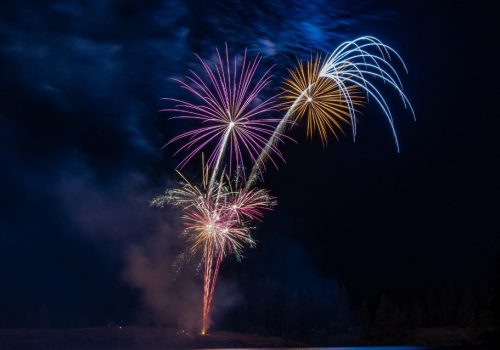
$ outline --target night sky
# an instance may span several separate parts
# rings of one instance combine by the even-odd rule
[[[171,264],[181,250],[179,212],[149,208],[149,200],[176,182],[174,170],[181,158],[172,156],[176,147],[161,148],[174,135],[189,128],[189,124],[171,120],[159,110],[169,105],[161,97],[187,97],[170,78],[181,77],[197,64],[194,52],[208,58],[227,42],[231,53],[241,53],[246,46],[252,55],[261,52],[264,66],[275,65],[272,89],[277,92],[288,67],[315,51],[328,52],[345,40],[371,34],[394,47],[405,60],[410,74],[402,76],[404,87],[416,110],[416,123],[395,96],[389,95],[400,139],[401,153],[396,152],[388,126],[376,106],[363,109],[355,144],[349,134],[323,148],[319,139],[306,140],[304,127],[293,129],[292,136],[299,141],[281,146],[287,163],[266,173],[265,185],[278,199],[278,205],[254,231],[258,247],[247,251],[241,264],[227,258],[222,268],[219,301],[235,309],[245,297],[244,279],[264,278],[305,283],[343,283],[354,297],[369,297],[384,292],[400,295],[425,288],[465,287],[479,293],[487,290],[495,272],[494,258],[500,253],[498,209],[499,53],[498,17],[488,2],[452,1],[334,1],[309,0],[305,1],[241,1],[229,2],[177,1],[31,1],[2,2],[0,13],[0,272],[0,327],[29,327],[35,314],[49,313],[57,326],[101,325],[109,323],[131,323],[178,318],[179,308],[198,310],[196,291],[202,288],[194,266],[187,266],[176,276]],[[184,169],[190,177],[198,176],[198,162]]]

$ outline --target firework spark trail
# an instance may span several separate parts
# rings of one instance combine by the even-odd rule
[[[409,108],[415,120],[415,114],[410,102],[404,93],[401,81],[397,72],[390,62],[392,53],[402,65],[405,72],[408,72],[403,60],[396,51],[376,38],[369,36],[364,36],[353,41],[349,41],[342,44],[328,57],[319,76],[327,77],[335,81],[341,88],[346,96],[350,96],[348,91],[346,91],[349,84],[356,86],[366,93],[368,99],[371,97],[376,101],[389,123],[393,135],[397,150],[399,153],[399,144],[392,114],[387,103],[384,98],[382,92],[372,83],[370,78],[377,78],[386,83],[397,91],[401,98],[405,108]],[[354,107],[351,110],[351,119],[353,130],[354,138],[356,134],[356,124]],[[375,53],[369,51],[374,49]]]
[[[241,183],[236,176],[233,181],[222,174],[220,181],[208,186],[207,176],[208,172],[204,169],[202,187],[195,186],[179,173],[182,180],[179,187],[167,190],[165,194],[152,200],[152,205],[162,207],[167,204],[179,207],[183,210],[184,229],[183,233],[189,244],[188,252],[193,255],[201,250],[204,267],[204,284],[202,320],[202,334],[206,334],[209,324],[208,324],[213,295],[221,262],[226,255],[230,253],[235,255],[239,260],[242,256],[242,251],[245,246],[254,246],[255,242],[250,234],[252,222],[261,219],[263,215],[263,211],[271,209],[275,201],[266,190],[258,189],[245,190],[240,188]]]
[[[337,97],[344,110],[341,114],[345,114],[346,109],[355,139],[356,133],[356,104],[359,104],[358,95],[353,96],[353,92],[360,91],[365,93],[368,102],[371,97],[381,109],[389,124],[394,138],[397,151],[399,152],[399,144],[392,114],[382,93],[375,85],[372,79],[378,79],[394,89],[401,97],[404,107],[410,109],[414,119],[415,114],[410,102],[404,93],[400,77],[391,62],[392,53],[402,65],[406,73],[407,69],[400,56],[396,51],[376,38],[369,36],[364,36],[351,41],[344,42],[327,57],[322,64],[316,79],[312,79],[302,90],[296,93],[295,98],[257,159],[250,174],[247,184],[247,189],[255,183],[267,160],[271,149],[276,147],[276,135],[282,135],[286,124],[302,104],[309,103],[314,109],[313,97],[309,95],[311,91],[320,80],[326,78],[331,80],[339,91]],[[324,132],[320,130],[320,135],[323,141],[325,138]],[[304,77],[303,72],[297,75]]]
[[[218,176],[225,153],[229,150],[229,175],[234,167],[238,168],[244,166],[244,158],[248,158],[254,163],[272,134],[276,139],[280,139],[280,135],[275,133],[275,126],[281,120],[263,116],[277,110],[277,95],[264,100],[258,97],[271,81],[270,68],[258,78],[257,71],[262,57],[258,55],[252,60],[247,59],[246,49],[240,65],[235,57],[231,64],[228,49],[226,44],[224,59],[217,48],[217,59],[214,65],[210,65],[201,58],[197,56],[204,70],[207,82],[198,74],[190,70],[191,76],[186,76],[187,82],[176,80],[182,87],[193,95],[200,102],[196,103],[170,98],[165,98],[176,103],[175,107],[161,110],[176,113],[173,119],[190,119],[200,122],[201,126],[177,136],[170,140],[166,145],[180,141],[185,141],[174,154],[187,150],[187,154],[177,168],[182,169],[193,157],[211,144],[216,143],[208,159],[207,164],[212,173],[210,185],[214,183]],[[282,154],[276,147],[272,146],[267,149],[268,156],[273,153],[283,160]]]
[[[212,267],[215,253],[213,250],[213,245],[209,243],[205,245],[204,259],[205,263],[204,272],[204,291],[203,302],[202,321],[202,325],[201,334],[205,335],[208,329],[209,323],[208,325],[211,304],[219,270],[222,259],[222,252],[217,253],[216,258],[215,267]]]

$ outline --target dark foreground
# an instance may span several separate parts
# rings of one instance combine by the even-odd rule
[[[285,341],[281,338],[275,337],[257,337],[252,335],[223,332],[217,332],[204,336],[186,333],[178,330],[162,328],[120,327],[111,328],[94,328],[55,330],[51,329],[45,330],[0,330],[0,350],[44,350],[48,349],[81,350],[137,350],[207,348],[277,347],[282,346],[300,347],[306,345],[298,342]]]
[[[205,336],[191,334],[178,330],[163,328],[119,327],[103,328],[69,329],[61,330],[50,329],[44,330],[10,330],[4,329],[0,331],[0,350],[46,350],[50,349],[79,350],[116,350],[191,349],[242,348],[270,348],[291,347],[295,348],[315,346],[343,346],[360,347],[379,346],[388,344],[346,335],[322,338],[321,343],[306,343],[278,337],[263,337],[257,335],[217,331]],[[461,338],[468,333],[460,334],[460,330],[424,329],[414,335],[414,339],[407,345],[420,346],[428,349],[446,346],[459,349],[493,349],[493,347],[484,347]],[[403,347],[395,346],[391,349],[408,349]]]

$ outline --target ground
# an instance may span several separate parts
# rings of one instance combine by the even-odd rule
[[[289,346],[294,347],[306,346],[299,342],[287,340],[277,337],[260,337],[248,334],[225,332],[212,332],[206,336],[186,334],[184,331],[162,328],[124,327],[111,327],[106,328],[71,329],[59,330],[50,329],[46,330],[0,330],[0,349],[25,350],[32,349],[43,350],[47,349],[84,350],[113,350],[117,349],[124,350],[138,349],[143,350],[173,348],[179,349],[188,348],[212,348],[277,347]]]
[[[169,328],[137,327],[105,327],[105,328],[59,329],[0,329],[0,350],[44,350],[53,349],[76,350],[137,350],[176,349],[258,348],[338,346],[351,346],[412,345],[435,347],[450,347],[462,349],[476,348],[481,350],[481,334],[474,330],[465,328],[425,328],[412,331],[399,338],[394,338],[390,341],[379,338],[363,338],[347,334],[331,336],[319,333],[307,342],[301,342],[279,337],[265,337],[251,334],[217,331],[210,332],[208,335],[190,334],[182,330]]]

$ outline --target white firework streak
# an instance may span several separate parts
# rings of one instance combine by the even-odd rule
[[[355,86],[365,93],[368,101],[373,98],[381,109],[390,126],[395,142],[396,149],[399,153],[399,143],[391,111],[382,93],[376,86],[373,80],[380,80],[394,89],[400,96],[405,108],[409,108],[415,120],[415,113],[409,100],[403,91],[403,87],[398,73],[391,62],[391,54],[395,56],[402,66],[405,72],[408,73],[406,66],[400,55],[394,49],[371,36],[364,36],[354,40],[345,42],[338,46],[325,60],[320,71],[319,77],[329,78],[335,82],[346,102],[348,111],[351,121],[354,140],[356,135],[356,112],[348,86]],[[252,186],[265,165],[271,150],[275,149],[279,134],[283,136],[284,130],[300,101],[315,84],[311,83],[297,98],[288,110],[277,126],[273,134],[260,154],[253,167],[246,187]]]

